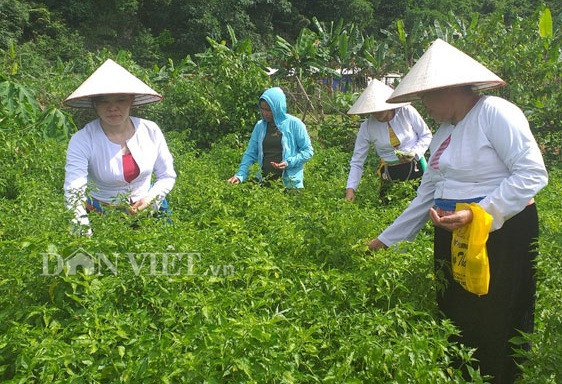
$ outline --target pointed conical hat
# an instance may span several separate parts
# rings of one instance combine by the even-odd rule
[[[141,105],[160,101],[162,96],[121,66],[109,58],[69,96],[64,101],[65,104],[73,107],[92,107],[92,97],[101,95],[116,94],[130,94],[134,95],[133,106]]]
[[[402,80],[389,98],[388,102],[401,102],[419,99],[420,93],[454,86],[471,85],[474,91],[496,88],[505,85],[505,81],[481,64],[466,54],[441,39],[436,39],[419,59]]]
[[[363,114],[395,109],[407,104],[409,103],[395,104],[390,104],[386,102],[389,97],[393,93],[393,89],[379,80],[373,79],[348,111],[347,114]]]

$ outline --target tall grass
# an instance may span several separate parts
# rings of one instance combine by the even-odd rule
[[[0,207],[0,379],[6,382],[104,382],[229,382],[246,383],[283,382],[464,383],[454,362],[468,362],[472,351],[448,341],[449,336],[459,331],[449,322],[438,317],[434,298],[436,282],[432,272],[432,229],[428,224],[414,242],[373,255],[367,255],[365,243],[391,222],[407,204],[412,192],[409,187],[394,189],[394,203],[381,205],[375,192],[377,183],[372,171],[366,172],[355,204],[343,200],[349,153],[316,145],[316,155],[305,167],[305,191],[289,194],[279,185],[264,187],[251,183],[231,187],[225,180],[235,172],[245,144],[230,135],[205,152],[194,152],[179,132],[169,132],[168,138],[179,176],[169,199],[173,212],[172,223],[147,217],[130,218],[118,212],[92,217],[92,238],[71,237],[69,229],[70,214],[64,209],[62,192],[65,142],[14,134],[5,138],[21,148],[33,148],[34,157],[16,151],[2,152],[3,160],[24,171],[14,173],[8,183],[14,192],[2,194]],[[550,184],[537,198],[541,216],[537,326],[523,382],[553,383],[560,379],[561,291],[559,199],[562,178],[559,171],[552,171]],[[100,263],[92,276],[80,268],[78,274],[56,273],[57,261],[80,252],[94,257],[105,256],[110,263]],[[164,272],[163,254],[177,261]],[[473,382],[483,382],[477,371],[473,372]]]

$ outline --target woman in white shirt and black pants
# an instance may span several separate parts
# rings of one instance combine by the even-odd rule
[[[67,206],[75,212],[75,231],[90,233],[88,215],[89,211],[103,211],[105,205],[115,205],[123,207],[128,213],[135,214],[139,211],[150,208],[157,212],[165,201],[165,197],[174,185],[176,176],[173,166],[173,159],[160,128],[152,121],[130,116],[131,106],[160,101],[161,96],[118,64],[109,59],[99,68],[64,102],[68,105],[78,107],[94,107],[99,117],[88,124],[72,136],[67,149],[66,170],[64,189]],[[154,173],[155,179],[154,184],[151,179]]]
[[[388,86],[374,78],[368,85],[348,112],[348,114],[368,114],[369,116],[360,126],[356,139],[347,182],[345,199],[353,201],[363,173],[363,166],[372,145],[381,161],[378,172],[381,177],[379,195],[382,199],[392,182],[420,179],[426,166],[424,155],[428,148],[432,135],[426,123],[416,109],[408,103],[394,104],[385,103],[394,90]]]
[[[418,61],[397,88],[389,100],[399,102],[420,98],[431,117],[442,124],[431,141],[429,164],[415,198],[404,212],[376,238],[369,243],[370,250],[380,250],[403,240],[413,240],[429,218],[434,224],[434,259],[436,272],[444,274],[446,281],[437,299],[440,310],[461,329],[460,342],[477,349],[475,355],[482,373],[494,376],[493,383],[513,383],[518,373],[509,339],[522,332],[532,332],[536,291],[533,264],[537,252],[538,218],[533,198],[547,183],[548,177],[541,153],[529,127],[529,123],[521,110],[510,102],[495,96],[481,96],[474,91],[502,86],[505,82],[470,57],[438,38]],[[451,248],[452,230],[472,222],[471,210],[455,211],[456,202],[476,202],[494,218],[486,245],[490,264],[490,281],[488,294],[478,296],[467,291],[453,279],[451,272]]]

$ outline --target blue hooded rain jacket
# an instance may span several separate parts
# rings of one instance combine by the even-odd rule
[[[305,124],[298,118],[287,113],[286,97],[280,87],[275,87],[267,90],[262,94],[259,100],[265,100],[272,110],[274,121],[278,129],[282,134],[281,142],[283,153],[283,160],[287,165],[283,172],[282,180],[285,187],[290,188],[303,188],[303,173],[304,163],[310,159],[313,155],[313,150],[310,138],[306,130]],[[250,166],[258,161],[261,170],[263,163],[263,141],[265,137],[267,129],[267,122],[263,117],[255,125],[247,149],[244,154],[237,172],[235,176],[242,182],[246,180],[248,176]]]

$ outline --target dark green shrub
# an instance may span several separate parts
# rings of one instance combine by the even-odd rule
[[[194,142],[200,147],[209,147],[211,143],[230,133],[237,133],[249,137],[253,127],[259,117],[258,98],[270,85],[269,79],[261,64],[249,55],[236,53],[225,45],[210,40],[211,46],[206,52],[197,55],[194,61],[187,59],[178,67],[167,66],[161,70],[165,100],[156,108],[157,122],[166,130],[186,130],[188,139]]]

